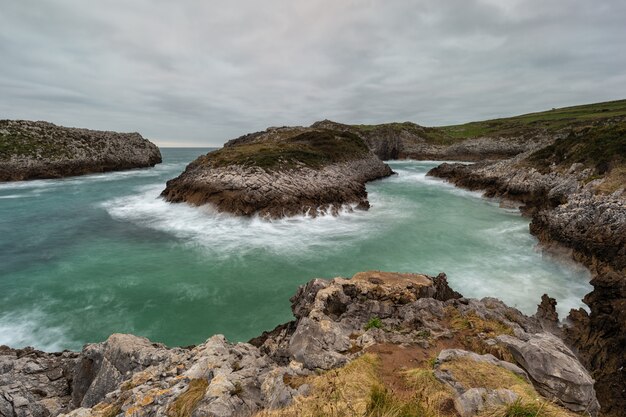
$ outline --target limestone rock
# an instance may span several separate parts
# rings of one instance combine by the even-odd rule
[[[137,133],[122,133],[62,127],[51,123],[20,120],[0,120],[0,171],[0,181],[15,181],[46,178],[55,178],[92,173],[150,167],[162,161],[158,147]]]
[[[527,342],[513,337],[504,335],[498,336],[497,340],[507,346],[520,366],[528,373],[537,391],[548,398],[556,399],[564,406],[573,411],[580,412],[584,411],[597,416],[599,406],[593,386],[594,381],[572,352],[560,339],[549,333],[532,334]]]

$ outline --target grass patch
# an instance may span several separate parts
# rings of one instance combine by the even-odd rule
[[[542,411],[544,404],[529,403],[525,403],[519,400],[518,400],[507,407],[504,413],[503,417],[541,417],[545,415]]]
[[[311,385],[311,393],[306,396],[296,397],[290,406],[282,409],[262,411],[255,416],[259,417],[341,417],[364,416],[370,401],[370,395],[373,387],[380,384],[377,374],[377,368],[379,364],[378,356],[371,354],[365,354],[342,368],[325,372],[317,376],[309,377],[306,382]]]
[[[364,156],[369,153],[369,149],[362,139],[353,133],[336,131],[324,129],[317,129],[305,132],[291,131],[278,138],[274,138],[257,142],[236,144],[211,152],[198,160],[199,164],[209,164],[213,167],[220,167],[232,165],[253,166],[268,170],[281,169],[292,169],[303,166],[317,168],[334,163],[348,161],[357,157]]]
[[[472,311],[462,316],[458,309],[457,309],[452,306],[445,307],[446,316],[450,323],[452,328],[456,330],[468,330],[472,333],[483,333],[489,337],[494,337],[502,334],[513,335],[513,330],[508,326],[498,321],[489,319],[483,319],[473,312]]]
[[[186,391],[176,398],[170,405],[167,412],[168,417],[190,417],[197,405],[204,396],[209,384],[206,379],[202,378],[203,379],[195,379],[191,380]]]
[[[373,328],[378,328],[378,329],[382,328],[383,324],[380,318],[378,317],[373,317],[366,323],[365,327],[365,331],[369,330]]]
[[[424,411],[417,402],[404,402],[399,400],[387,389],[380,385],[376,385],[371,388],[370,396],[365,415],[368,417],[424,417],[428,415]]]

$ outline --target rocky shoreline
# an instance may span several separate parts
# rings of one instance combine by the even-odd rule
[[[0,120],[0,181],[17,181],[37,179],[58,178],[93,173],[151,167],[163,161],[158,147],[137,133],[122,133],[63,127],[48,122],[16,120]]]
[[[167,187],[161,194],[167,201],[175,203],[184,202],[198,206],[208,204],[220,211],[243,216],[257,215],[267,218],[277,218],[296,215],[316,215],[322,213],[336,214],[343,208],[369,209],[365,183],[391,175],[391,169],[373,154],[357,136],[331,130],[304,128],[270,128],[265,131],[247,135],[229,142],[221,150],[204,155],[190,164],[180,176],[167,182]]]
[[[563,171],[554,166],[548,171],[542,172],[526,163],[533,154],[525,153],[507,161],[487,162],[470,165],[445,163],[431,170],[429,174],[449,181],[458,186],[474,190],[485,190],[485,196],[520,202],[522,213],[531,217],[530,232],[537,237],[545,249],[555,245],[566,248],[574,259],[590,268],[593,278],[591,283],[595,289],[584,300],[591,310],[589,314],[583,309],[572,311],[566,321],[567,325],[564,330],[565,339],[577,352],[596,380],[598,397],[606,412],[622,415],[626,401],[626,357],[622,351],[626,343],[626,299],[626,193],[623,186],[608,194],[596,191],[606,179],[588,180],[595,173],[593,169],[576,162]]]
[[[81,352],[43,353],[32,349],[0,348],[0,415],[7,417],[68,415],[76,417],[149,416],[215,416],[302,415],[304,402],[316,399],[316,379],[336,375],[352,362],[374,357],[385,359],[393,355],[424,356],[424,362],[412,364],[419,372],[427,373],[438,396],[422,398],[441,415],[475,415],[487,409],[501,410],[543,396],[541,407],[566,416],[571,411],[597,415],[599,409],[591,377],[561,340],[546,330],[555,326],[554,302],[544,297],[535,316],[529,317],[493,298],[467,299],[449,288],[444,273],[436,277],[371,271],[357,274],[350,279],[313,280],[301,287],[291,301],[295,319],[247,343],[231,344],[218,335],[195,347],[173,349],[137,336],[114,334],[105,342],[87,345]],[[391,375],[401,380],[404,371],[381,367]],[[487,382],[497,374],[502,376],[495,385]],[[470,376],[485,371],[486,377],[476,379]],[[336,368],[335,374],[322,372]]]

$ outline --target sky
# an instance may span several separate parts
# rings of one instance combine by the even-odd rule
[[[308,125],[323,118],[351,124],[410,121],[427,126],[453,124],[587,103],[626,98],[626,1],[622,0],[261,0],[0,0],[0,118],[45,120],[62,125],[105,130],[136,131],[161,146],[215,146],[246,133],[284,125]]]

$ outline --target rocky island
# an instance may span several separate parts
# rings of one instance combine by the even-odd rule
[[[418,416],[531,415],[554,416],[597,415],[599,408],[591,377],[570,349],[559,339],[554,300],[544,297],[535,316],[529,317],[493,298],[466,299],[449,287],[445,275],[400,274],[372,271],[332,280],[315,279],[300,287],[291,301],[295,319],[246,343],[229,343],[223,336],[215,335],[199,346],[172,348],[133,335],[113,334],[105,342],[86,345],[81,352],[44,353],[31,349],[0,348],[0,414],[4,417],[65,415],[74,417],[153,416],[359,416]]]
[[[17,120],[0,120],[0,181],[17,181],[34,179],[57,178],[101,172],[150,167],[161,162],[161,155],[158,147],[137,133],[122,133],[63,127],[48,122]]]
[[[180,176],[167,182],[167,186],[161,195],[169,202],[185,202],[195,205],[210,204],[220,211],[247,216],[256,214],[262,217],[273,218],[296,215],[316,215],[320,213],[336,213],[343,208],[367,209],[369,204],[365,187],[366,182],[392,175],[391,169],[372,153],[360,137],[352,133],[324,128],[281,127],[251,134],[227,142],[223,148],[200,157],[191,163]]]

